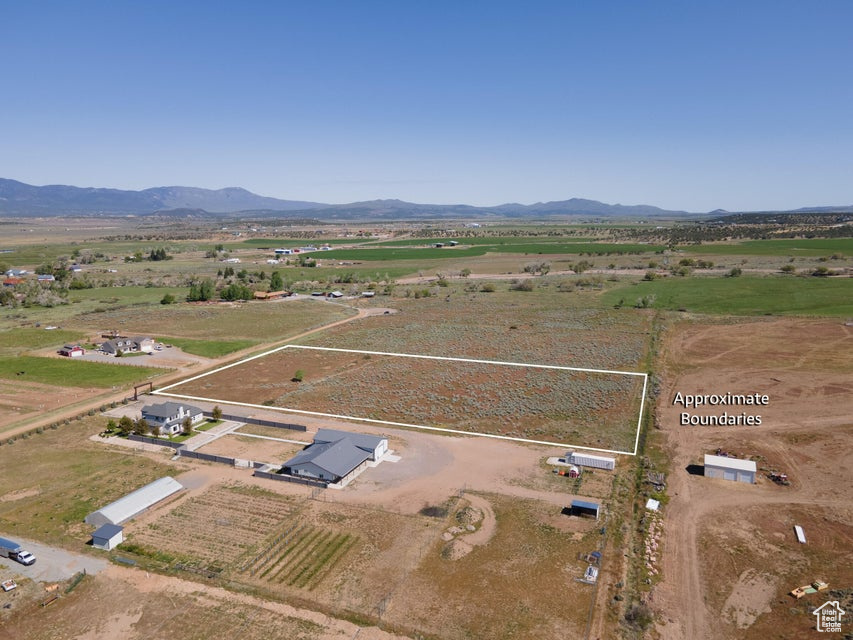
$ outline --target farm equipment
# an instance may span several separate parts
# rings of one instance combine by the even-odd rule
[[[775,483],[782,486],[789,486],[790,484],[787,474],[773,471],[769,471],[768,474],[768,478]]]

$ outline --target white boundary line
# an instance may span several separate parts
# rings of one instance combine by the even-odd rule
[[[536,364],[463,358],[335,348],[288,344],[183,380],[154,391],[151,395],[159,395],[184,399],[225,404],[274,411],[340,419],[392,426],[473,436],[568,448],[574,448],[600,452],[636,456],[643,414],[645,397],[647,389],[648,375],[644,373],[624,371]],[[617,375],[640,376],[644,379],[635,439],[633,451],[614,450],[477,432],[359,417],[282,407],[278,407],[173,393],[167,393],[170,389],[289,348],[389,356],[446,361],[450,361],[581,372]]]

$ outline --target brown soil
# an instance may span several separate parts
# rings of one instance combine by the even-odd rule
[[[671,461],[661,563],[664,579],[648,595],[661,621],[657,628],[662,638],[767,638],[800,638],[813,623],[803,605],[784,595],[793,588],[820,578],[838,589],[853,586],[853,557],[849,554],[853,537],[853,335],[853,329],[833,321],[790,319],[717,326],[679,325],[668,334],[663,355],[665,370],[656,419],[665,452]],[[767,393],[770,405],[746,409],[762,416],[762,425],[745,427],[687,427],[678,425],[678,413],[689,410],[671,405],[677,391],[687,394],[738,393]],[[687,465],[702,463],[703,453],[713,453],[719,447],[756,460],[761,474],[756,485],[739,484],[688,474]],[[765,478],[769,469],[786,472],[793,482],[789,487],[777,486]],[[793,524],[805,526],[808,544],[799,546],[794,539]],[[722,413],[725,407],[693,412],[705,415]],[[811,597],[815,606],[826,600],[824,593]]]

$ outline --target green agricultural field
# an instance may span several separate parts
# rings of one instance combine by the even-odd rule
[[[42,328],[18,328],[0,332],[0,355],[4,356],[13,355],[29,350],[41,349],[54,346],[58,349],[64,344],[78,342],[84,338],[84,334],[76,331],[60,330],[46,330]]]
[[[825,278],[785,276],[751,277],[742,276],[733,278],[669,278],[639,283],[610,290],[603,294],[602,301],[609,305],[635,306],[638,300],[655,296],[650,308],[687,311],[701,313],[741,315],[757,315],[768,314],[822,316],[853,316],[853,280],[846,278]]]
[[[255,340],[223,340],[219,341],[211,340],[198,340],[182,338],[166,337],[162,337],[158,339],[165,343],[175,345],[187,353],[209,358],[217,358],[253,346],[259,342]]]
[[[829,256],[833,254],[839,254],[853,256],[853,238],[818,238],[814,239],[791,239],[751,240],[728,244],[704,244],[679,247],[682,251],[696,254],[715,255],[737,255],[811,257]]]
[[[374,261],[401,260],[427,260],[484,256],[488,253],[538,254],[547,255],[576,255],[583,254],[606,255],[654,253],[665,250],[665,246],[636,243],[627,244],[593,242],[586,240],[566,242],[551,242],[538,239],[534,242],[520,242],[514,239],[495,239],[489,244],[484,243],[468,246],[434,248],[427,242],[418,240],[409,242],[410,247],[345,249],[333,251],[335,259]],[[460,245],[466,245],[465,241],[460,241]]]
[[[0,378],[15,379],[27,382],[43,383],[63,387],[75,387],[88,388],[92,387],[109,388],[119,385],[125,385],[157,375],[162,375],[168,369],[139,366],[97,363],[68,358],[48,358],[28,356],[19,356],[0,359]]]

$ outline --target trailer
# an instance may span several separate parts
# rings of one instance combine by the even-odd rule
[[[570,451],[566,453],[565,458],[567,464],[578,466],[584,466],[592,468],[608,470],[614,470],[616,462],[615,458],[601,456],[584,453],[579,453]]]
[[[3,538],[0,538],[0,556],[10,558],[16,554],[23,550],[20,544],[11,540]]]

